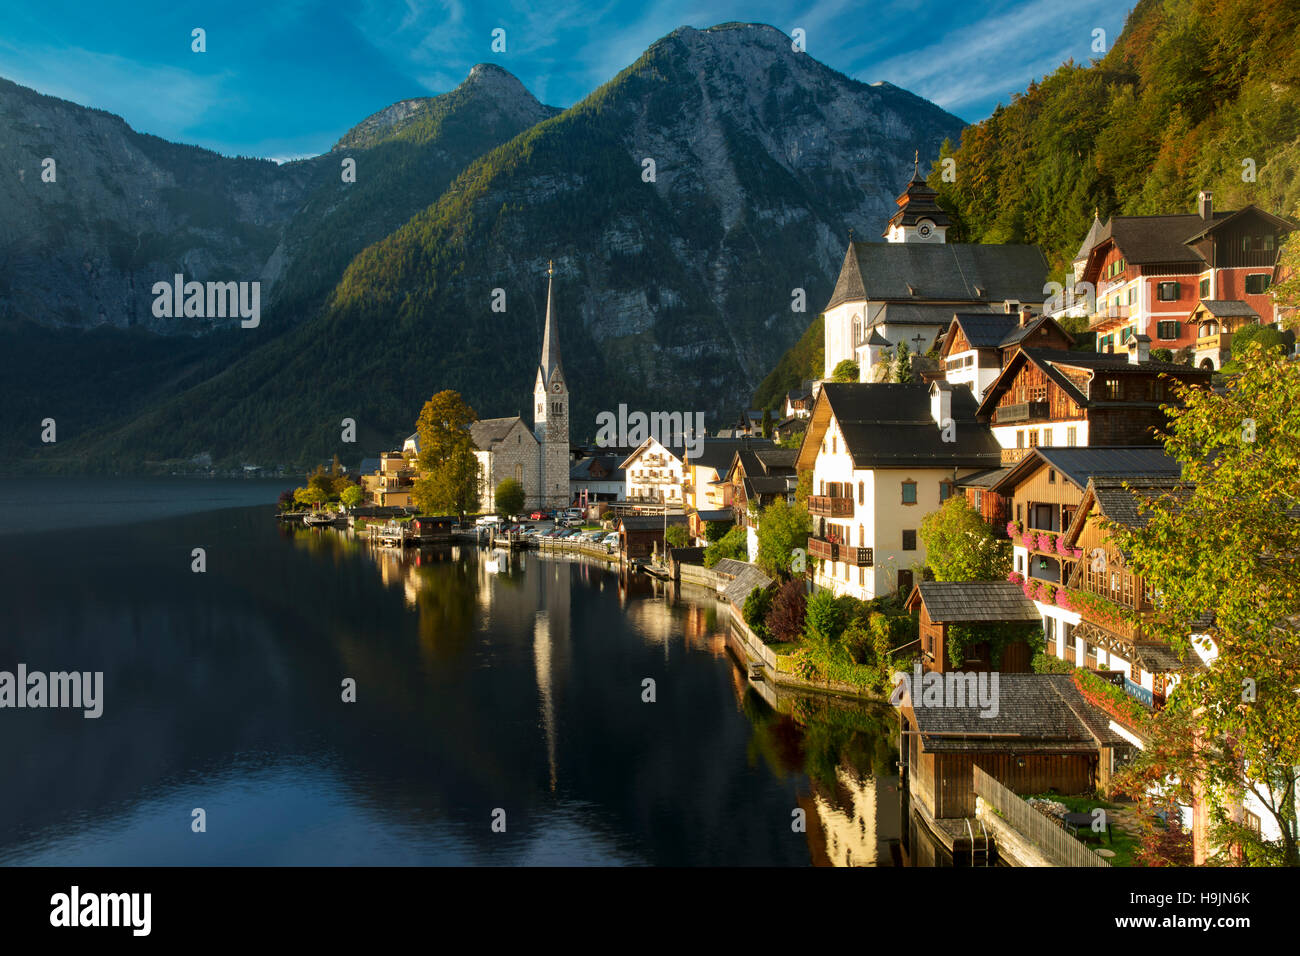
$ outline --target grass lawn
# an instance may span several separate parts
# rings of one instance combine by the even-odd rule
[[[1100,835],[1100,843],[1088,843],[1093,848],[1101,847],[1114,851],[1115,856],[1107,860],[1112,866],[1123,867],[1132,866],[1134,854],[1141,848],[1137,833],[1126,830],[1112,822],[1110,828],[1110,843],[1104,834]],[[1039,794],[1034,797],[1055,801],[1066,806],[1069,812],[1089,813],[1097,807],[1109,811],[1120,809],[1120,805],[1093,797],[1079,796],[1062,796],[1054,794]]]

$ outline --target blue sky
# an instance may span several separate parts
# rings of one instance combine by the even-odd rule
[[[134,129],[231,154],[286,158],[323,153],[355,122],[399,99],[448,92],[479,62],[494,62],[514,73],[543,103],[569,107],[636,59],[652,42],[682,25],[704,27],[727,21],[764,22],[789,33],[797,27],[805,29],[808,54],[864,83],[884,79],[928,98],[968,121],[978,121],[1029,83],[1071,57],[1082,63],[1092,57],[1093,30],[1105,30],[1107,44],[1117,38],[1133,0],[995,0],[984,4],[943,0],[813,0],[809,3],[714,0],[594,0],[536,5],[492,0],[233,0],[213,5],[144,0],[40,0],[34,3],[0,0],[0,75],[33,89],[121,115]],[[191,29],[206,29],[207,53],[191,53]],[[506,53],[492,52],[492,30],[506,29]]]

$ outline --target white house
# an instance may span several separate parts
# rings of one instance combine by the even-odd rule
[[[901,590],[906,595],[926,557],[919,535],[922,519],[955,491],[956,481],[964,475],[998,466],[1000,450],[988,426],[975,421],[976,402],[967,387],[938,382],[931,384],[826,383],[819,394],[797,461],[798,472],[812,470],[813,493],[807,501],[814,528],[807,552],[815,586],[866,600]]]

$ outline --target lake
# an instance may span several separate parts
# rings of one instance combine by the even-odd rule
[[[277,528],[272,503],[284,482],[87,482],[47,481],[39,533],[11,515],[0,538],[0,578],[6,582],[6,626],[0,636],[0,670],[103,672],[102,716],[90,720],[74,709],[1,709],[0,863],[48,865],[457,865],[779,865],[890,864],[899,835],[896,724],[889,709],[816,697],[783,697],[775,708],[757,694],[727,649],[727,611],[708,591],[665,592],[660,584],[585,562],[524,553],[490,574],[485,553],[467,545],[401,553],[377,551],[339,531]],[[206,572],[191,571],[194,548],[205,549]],[[12,502],[25,482],[0,482]],[[355,702],[344,702],[344,681],[355,681]],[[193,832],[198,809],[206,832]]]

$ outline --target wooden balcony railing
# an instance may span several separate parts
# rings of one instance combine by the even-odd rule
[[[1033,449],[1025,447],[1020,447],[1016,448],[1001,448],[1001,464],[1004,466],[1016,464],[1024,458]]]
[[[819,538],[811,537],[808,541],[808,556],[820,560],[837,561],[839,545]]]
[[[1194,346],[1194,350],[1214,350],[1218,351],[1229,349],[1232,337],[1232,333],[1219,333],[1214,335],[1210,335],[1198,338]]]
[[[1128,321],[1130,309],[1126,304],[1117,306],[1109,306],[1093,314],[1089,321],[1089,330],[1102,328],[1120,321]]]
[[[810,495],[808,499],[808,510],[811,515],[830,517],[851,517],[853,513],[853,499],[848,497]]]
[[[855,567],[871,567],[874,563],[874,553],[872,547],[840,546],[840,559]]]
[[[1049,417],[1049,404],[1044,400],[1006,405],[997,408],[995,414],[995,423],[1004,424],[1045,418]]]

